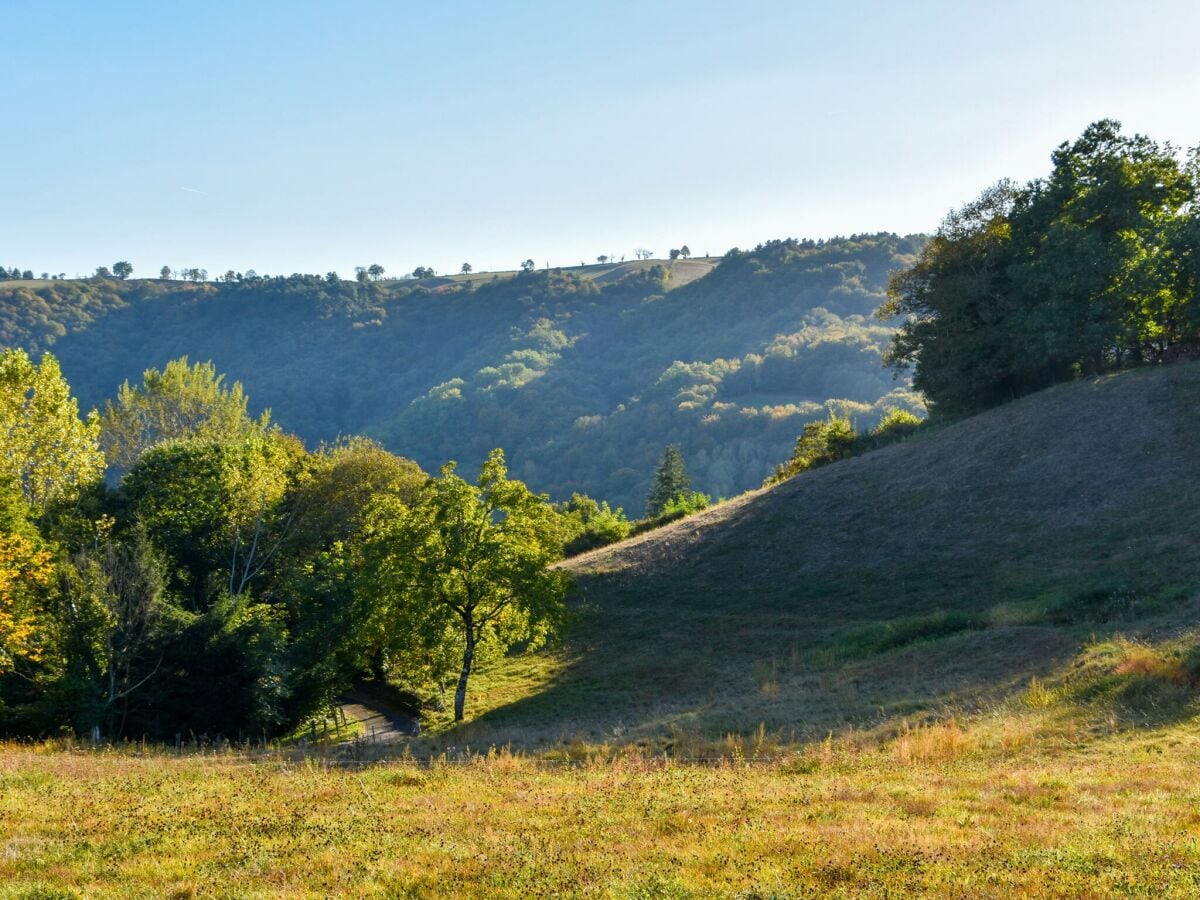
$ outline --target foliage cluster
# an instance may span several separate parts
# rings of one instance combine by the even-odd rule
[[[910,435],[923,425],[923,420],[906,409],[892,408],[887,410],[876,425],[867,432],[859,432],[848,416],[833,415],[823,420],[815,420],[806,424],[796,442],[790,459],[779,465],[764,484],[774,484],[805,471],[893,443]]]
[[[262,737],[286,732],[329,707],[336,695],[360,679],[387,677],[426,689],[457,672],[456,713],[463,716],[469,675],[478,655],[537,647],[554,637],[560,624],[566,575],[549,565],[561,556],[569,518],[507,474],[501,451],[490,454],[477,484],[466,483],[449,464],[437,479],[366,438],[351,438],[308,452],[300,440],[250,415],[240,384],[227,387],[211,365],[177,360],[145,372],[141,385],[126,384],[102,415],[80,420],[77,403],[51,354],[35,364],[22,350],[0,354],[0,628],[0,733],[43,736],[64,729],[116,738],[144,734],[162,740]],[[105,483],[103,445],[112,451],[113,480]]]
[[[905,371],[912,367],[915,384],[936,412],[951,416],[968,414],[1073,377],[1192,356],[1200,344],[1200,150],[1184,162],[1175,149],[1140,135],[1125,135],[1116,121],[1104,120],[1091,125],[1078,139],[1055,149],[1051,175],[1020,186],[1006,180],[986,190],[977,200],[950,214],[912,266],[892,276],[882,317],[902,316],[903,323],[888,352],[888,360]]]
[[[565,530],[564,553],[569,556],[617,542],[629,536],[633,527],[621,508],[612,509],[607,501],[597,501],[585,495],[574,493],[570,500],[557,504],[556,509],[562,517],[562,523]]]

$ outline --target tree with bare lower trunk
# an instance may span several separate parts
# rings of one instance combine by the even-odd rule
[[[548,566],[561,556],[562,522],[546,499],[531,492],[522,482],[508,478],[502,451],[491,452],[474,485],[456,474],[453,462],[442,468],[441,477],[431,480],[422,501],[411,507],[391,498],[383,498],[370,511],[363,544],[365,581],[360,593],[378,598],[379,632],[393,636],[389,655],[402,664],[406,659],[460,658],[454,705],[455,721],[464,719],[468,681],[482,649],[505,650],[519,644],[531,649],[543,643],[562,622],[567,575]]]

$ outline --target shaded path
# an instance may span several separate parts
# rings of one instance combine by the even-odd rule
[[[359,722],[362,726],[362,739],[373,742],[390,742],[420,734],[420,724],[417,718],[381,698],[371,691],[356,688],[349,691],[337,699],[347,722]]]

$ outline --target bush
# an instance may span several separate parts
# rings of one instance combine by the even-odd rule
[[[664,505],[661,514],[641,520],[633,525],[630,536],[641,534],[660,527],[705,509],[712,504],[711,496],[700,492],[689,491],[675,496]]]
[[[909,411],[894,407],[887,410],[880,421],[870,433],[871,437],[877,441],[881,439],[886,443],[901,439],[913,433],[922,426],[924,420]]]
[[[859,436],[848,417],[832,416],[825,420],[817,420],[807,423],[797,439],[791,459],[776,468],[765,484],[777,483],[809,469],[828,464],[852,455]]]
[[[557,505],[556,510],[564,519],[567,535],[564,541],[563,552],[565,556],[571,556],[614,543],[628,537],[633,527],[621,508],[611,509],[607,502],[597,502],[585,494],[574,493],[570,500]]]
[[[796,442],[791,459],[776,468],[775,472],[764,482],[764,486],[777,483],[802,472],[893,443],[910,435],[924,425],[924,420],[906,410],[890,407],[878,423],[868,434],[859,434],[847,416],[836,416],[807,423]]]

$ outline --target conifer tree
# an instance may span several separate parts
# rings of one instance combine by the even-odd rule
[[[678,447],[674,445],[667,445],[663,457],[655,474],[655,479],[647,500],[647,516],[656,518],[675,499],[690,492],[691,487],[690,480],[686,472],[682,455]]]

